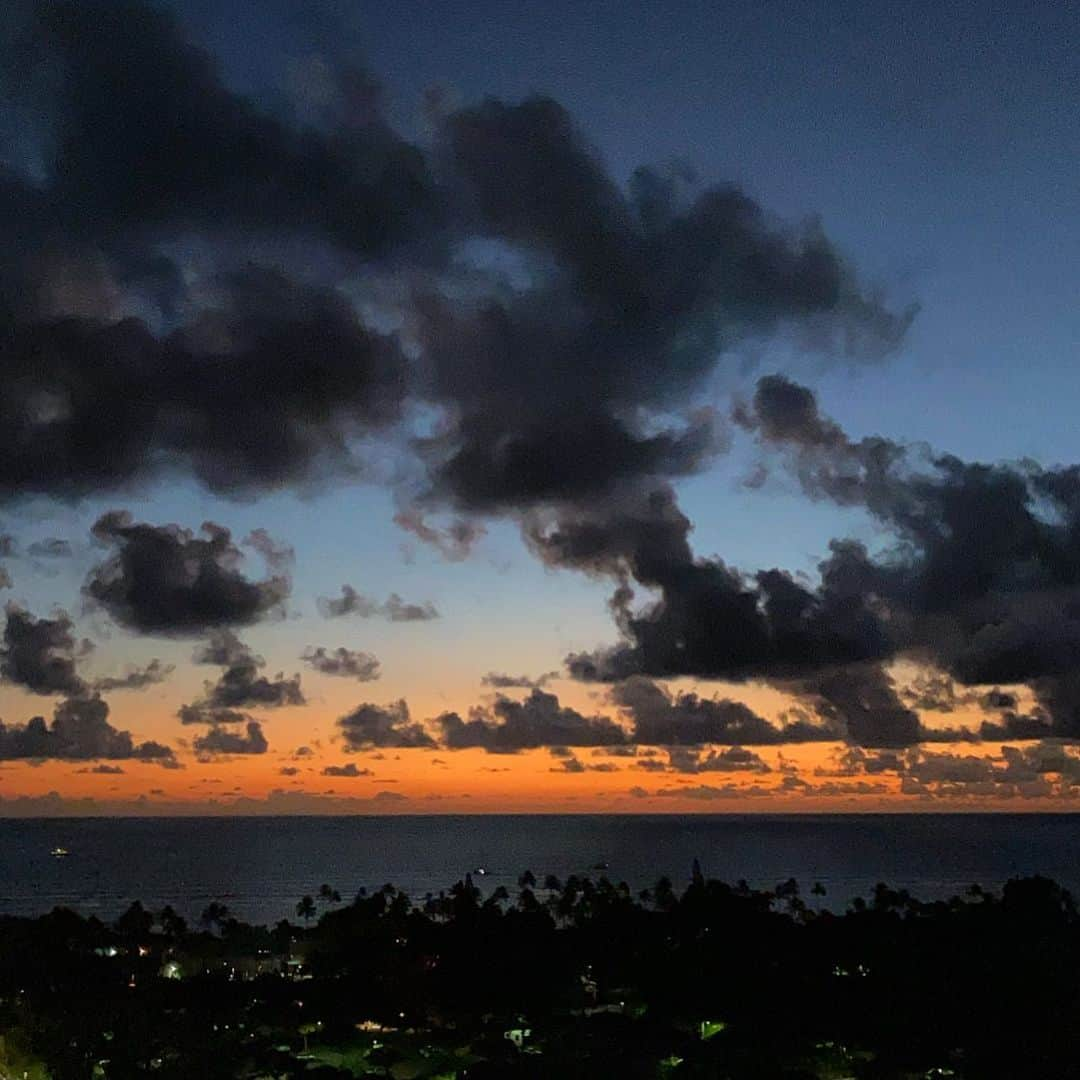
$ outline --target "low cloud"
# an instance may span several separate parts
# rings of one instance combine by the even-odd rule
[[[302,661],[314,670],[326,675],[350,678],[363,682],[374,681],[380,677],[380,663],[374,655],[366,652],[339,647],[331,650],[321,646],[307,649],[302,655]]]
[[[490,752],[509,753],[546,746],[597,746],[623,744],[628,740],[625,731],[609,718],[600,715],[586,716],[571,708],[562,706],[555,695],[535,689],[521,702],[500,696],[489,710],[478,708],[472,710],[465,721],[456,713],[444,713],[433,722],[441,731],[443,742],[448,749],[482,748]]]
[[[365,768],[361,769],[355,763],[349,763],[338,765],[327,765],[321,771],[321,775],[331,777],[356,778],[369,776],[373,775],[372,770]]]
[[[246,723],[246,733],[241,734],[224,727],[214,726],[205,734],[194,739],[192,745],[197,754],[204,757],[212,757],[232,755],[258,755],[266,753],[269,746],[259,722],[252,720]]]
[[[73,555],[72,547],[69,541],[58,538],[48,538],[30,543],[27,549],[27,554],[36,558],[59,559],[69,558]]]
[[[126,511],[110,511],[100,517],[91,530],[98,541],[114,551],[110,557],[92,570],[82,590],[91,603],[105,610],[119,625],[139,633],[172,636],[197,635],[217,628],[252,624],[282,610],[291,588],[290,578],[281,572],[256,581],[246,577],[240,569],[245,558],[226,527],[207,521],[201,526],[201,536],[178,525],[153,525],[135,522]]]
[[[733,746],[720,751],[713,750],[703,754],[696,750],[679,747],[673,747],[669,752],[669,767],[674,771],[682,773],[725,772],[742,772],[767,773],[772,771],[770,766],[755,752],[739,746]]]
[[[0,760],[92,760],[96,759],[149,761],[167,765],[175,764],[174,753],[170,748],[154,741],[136,742],[130,732],[116,729],[108,721],[109,710],[106,702],[97,697],[65,699],[56,705],[51,723],[39,716],[31,718],[25,725],[6,725],[0,720]]]
[[[419,604],[406,602],[396,593],[391,593],[385,601],[379,602],[358,592],[350,584],[343,584],[340,598],[319,597],[317,603],[320,613],[327,618],[338,618],[348,616],[363,618],[381,617],[393,622],[408,622],[429,621],[440,617],[437,610],[429,601]]]
[[[229,709],[254,706],[261,707],[297,706],[305,704],[298,674],[287,678],[281,672],[271,679],[259,673],[266,662],[228,630],[219,630],[212,634],[208,643],[196,649],[193,659],[196,664],[220,664],[225,668],[216,682],[206,684],[203,698],[195,704],[198,708]]]
[[[39,618],[10,602],[6,608],[6,622],[0,654],[0,675],[6,681],[23,687],[31,692],[44,695],[57,694],[81,695],[85,690],[85,684],[77,672],[78,646],[72,631],[74,625],[66,612],[58,611],[53,619]]]
[[[423,543],[434,548],[447,560],[453,562],[462,561],[470,555],[473,547],[486,531],[481,524],[463,519],[456,519],[446,526],[441,528],[430,524],[418,509],[411,508],[396,513],[393,520],[401,529],[413,535]]]
[[[402,699],[385,706],[368,703],[362,704],[336,722],[347,747],[351,749],[382,748],[432,748],[437,745],[435,741],[420,723],[411,720],[407,704]]]
[[[108,676],[97,679],[93,684],[94,690],[102,692],[141,690],[149,686],[159,684],[167,680],[175,670],[175,665],[165,664],[156,658],[143,668],[129,667],[123,676]]]
[[[665,687],[645,677],[634,677],[615,685],[611,691],[611,700],[634,722],[630,741],[648,745],[750,744],[755,745],[825,741],[837,739],[836,730],[799,720],[779,725],[772,724],[742,703],[724,699],[706,699],[689,692],[672,695]]]
[[[189,725],[205,724],[216,726],[236,724],[248,724],[252,719],[247,713],[237,710],[222,708],[214,708],[199,704],[185,704],[178,709],[177,714],[182,724]]]
[[[513,689],[517,688],[534,689],[543,689],[546,684],[559,676],[559,671],[546,672],[535,678],[523,675],[515,676],[499,672],[489,672],[482,677],[481,681],[482,685],[498,689]]]

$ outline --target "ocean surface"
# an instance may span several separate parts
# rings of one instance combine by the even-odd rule
[[[502,883],[515,892],[519,873],[607,876],[640,890],[666,874],[681,889],[696,857],[707,876],[768,888],[792,876],[808,891],[815,881],[826,886],[825,905],[841,911],[854,896],[867,895],[877,881],[908,889],[923,899],[947,897],[975,883],[997,889],[1012,876],[1043,873],[1080,894],[1080,815],[909,815],[690,816],[485,816],[72,819],[0,820],[0,913],[39,915],[59,904],[112,919],[136,898],[155,910],[167,903],[195,919],[212,899],[226,903],[234,915],[257,923],[293,916],[297,899],[328,882],[348,901],[361,889],[393,883],[417,898],[448,887],[470,870],[485,893]],[[67,858],[49,854],[56,847],[69,849]]]

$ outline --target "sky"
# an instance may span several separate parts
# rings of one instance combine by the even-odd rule
[[[1053,3],[534,3],[17,1],[0,37],[0,420],[0,600],[0,816],[59,814],[1077,810],[1080,798],[1080,448],[1076,447],[1080,98],[1076,7]]]

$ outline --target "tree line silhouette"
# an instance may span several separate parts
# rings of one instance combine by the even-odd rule
[[[295,911],[303,926],[284,920],[271,928],[246,924],[219,902],[209,904],[194,928],[170,906],[154,914],[136,902],[111,925],[61,908],[36,919],[0,918],[0,1073],[77,1080],[94,1077],[343,1077],[356,1075],[486,1077],[1062,1077],[1080,1075],[1080,918],[1071,894],[1046,878],[1014,879],[997,894],[975,886],[950,900],[928,902],[882,884],[838,913],[819,906],[824,890],[816,884],[806,897],[793,879],[766,890],[708,879],[695,861],[689,883],[680,891],[665,877],[640,894],[605,877],[520,874],[516,894],[502,885],[485,894],[468,874],[448,889],[416,900],[390,884],[345,902],[329,884],[301,899]]]

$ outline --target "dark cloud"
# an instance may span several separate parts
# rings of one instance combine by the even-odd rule
[[[559,765],[549,769],[549,772],[577,774],[588,772],[611,773],[620,771],[620,766],[612,762],[603,762],[592,764],[587,764],[578,759],[571,751],[561,757]]]
[[[192,656],[193,663],[226,667],[247,662],[254,659],[250,649],[233,631],[226,629],[219,629],[212,632],[205,641],[196,646]]]
[[[133,318],[108,324],[75,319],[11,326],[0,336],[13,383],[0,412],[10,436],[0,449],[4,472],[0,495],[47,494],[71,497],[120,487],[143,475],[161,473],[166,463],[190,469],[206,485],[227,494],[266,490],[359,469],[349,444],[354,435],[392,424],[399,412],[403,361],[393,343],[363,328],[342,296],[296,284],[274,271],[249,268],[221,279],[217,306],[162,341]]]
[[[535,679],[525,675],[515,676],[499,672],[489,672],[481,678],[481,684],[496,689],[512,689],[516,688],[535,689],[542,689],[550,681],[558,677],[557,671],[543,673]]]
[[[1080,585],[1080,470],[972,463],[876,437],[854,441],[819,411],[814,394],[779,375],[760,379],[753,403],[735,410],[738,423],[756,434],[764,450],[781,455],[809,496],[864,508],[885,528],[893,543],[875,554],[856,541],[834,540],[813,585],[775,568],[745,576],[716,559],[695,558],[688,543],[690,524],[667,487],[625,491],[592,503],[531,512],[525,530],[533,549],[548,563],[612,577],[617,585],[611,604],[623,641],[610,649],[568,657],[568,669],[578,678],[614,681],[632,676],[761,679],[803,697],[835,733],[865,746],[905,746],[924,741],[988,738],[1080,737]],[[1000,709],[978,729],[925,728],[912,705],[945,712],[963,704],[993,708],[974,686],[1026,683],[1039,703],[1031,715]],[[881,664],[901,656],[929,665],[937,672],[900,694]],[[635,608],[635,587],[649,588],[658,598]]]
[[[431,238],[440,210],[423,155],[388,129],[370,93],[361,124],[355,89],[371,82],[351,65],[331,63],[328,78],[351,103],[329,127],[293,126],[226,88],[212,59],[185,39],[172,17],[149,4],[133,2],[90,6],[62,0],[35,5],[14,3],[23,12],[0,60],[9,75],[4,99],[31,119],[34,146],[11,162],[0,186],[0,297],[7,389],[0,415],[8,437],[0,448],[0,493],[90,494],[179,464],[213,487],[230,492],[265,489],[353,466],[348,440],[396,418],[402,393],[403,358],[391,340],[362,326],[348,302],[332,287],[304,284],[256,262],[286,263],[302,277],[332,256],[356,264],[418,234]]]
[[[577,678],[614,681],[636,674],[655,676],[686,675],[740,680],[758,676],[793,676],[803,670],[888,656],[889,640],[867,596],[859,596],[846,580],[830,573],[830,563],[822,564],[823,584],[814,591],[780,570],[767,570],[748,578],[717,559],[694,558],[688,539],[691,523],[678,507],[672,490],[663,487],[613,506],[596,504],[590,509],[534,516],[526,525],[531,546],[547,563],[613,576],[621,583],[611,603],[625,642],[611,649],[568,657],[568,669]],[[632,609],[633,581],[659,592],[660,598],[639,612]]]
[[[116,775],[124,774],[125,770],[121,767],[107,764],[100,764],[90,767],[86,767],[75,771],[82,774]]]
[[[927,711],[931,712],[950,713],[959,708],[985,703],[987,707],[995,707],[990,704],[990,695],[962,691],[951,678],[943,673],[932,671],[921,672],[908,686],[900,690],[900,697],[911,707],[921,712]]]
[[[427,470],[398,523],[451,558],[464,557],[482,529],[466,515],[442,529],[425,520],[434,503],[470,510],[520,510],[539,502],[587,498],[626,483],[696,472],[724,443],[723,424],[693,408],[693,395],[734,344],[795,328],[803,345],[854,358],[875,357],[897,346],[912,313],[892,313],[861,285],[817,225],[788,228],[734,186],[702,187],[684,171],[637,170],[628,185],[611,176],[563,107],[545,96],[438,111],[431,153],[409,143],[389,128],[375,80],[331,47],[319,61],[319,96],[296,92],[274,112],[227,88],[213,59],[186,39],[174,16],[133,0],[102,6],[55,0],[34,8],[16,1],[21,14],[1,56],[12,108],[28,120],[28,146],[16,148],[0,189],[0,293],[7,392],[0,407],[0,496],[41,493],[68,497],[108,490],[166,470],[186,469],[216,491],[239,495],[364,471],[357,444],[397,423],[407,400],[441,413],[435,435],[416,444]],[[408,360],[396,338],[365,326],[355,286],[377,289],[381,278],[393,280],[392,322],[404,321],[419,355]],[[509,288],[493,251],[525,266],[524,280]]]
[[[0,496],[40,493],[68,497],[112,489],[180,466],[192,472],[206,485],[227,494],[264,490],[358,470],[349,443],[355,435],[378,430],[398,419],[403,389],[403,358],[394,342],[362,326],[348,302],[333,289],[290,281],[280,270],[252,266],[221,271],[199,301],[184,304],[193,313],[188,323],[161,337],[135,317],[39,319],[32,312],[6,328],[1,338],[12,382],[0,413],[11,436],[0,449],[5,474]]]
[[[805,689],[816,696],[818,711],[854,744],[869,747],[904,747],[923,741],[925,734],[917,713],[905,706],[898,696],[894,682],[879,665],[862,665],[829,672],[813,680]]]
[[[289,545],[278,542],[263,528],[256,528],[243,540],[243,544],[257,551],[271,569],[280,570],[289,568],[295,563],[295,550]]]
[[[1017,699],[1015,694],[1002,690],[998,687],[994,687],[983,695],[981,700],[984,707],[988,709],[998,709],[1005,710],[1017,708]]]
[[[205,684],[204,697],[195,705],[198,709],[234,709],[248,706],[271,707],[305,705],[298,674],[288,679],[281,672],[272,680],[258,673],[266,662],[228,630],[220,630],[211,634],[209,641],[196,649],[193,658],[194,662],[202,664],[210,663],[221,665],[224,669],[217,682]]]
[[[243,554],[233,541],[229,530],[210,521],[201,526],[202,537],[177,525],[157,526],[134,522],[127,512],[114,511],[101,516],[92,529],[96,539],[115,550],[113,555],[89,573],[83,593],[124,627],[141,633],[178,636],[197,634],[222,626],[251,624],[281,609],[292,585],[288,577],[279,573],[260,580],[251,580],[242,573]]]
[[[372,775],[372,771],[368,769],[362,769],[352,762],[341,765],[327,765],[321,770],[321,775],[335,777],[354,778]]]
[[[143,668],[130,667],[124,675],[116,677],[103,677],[94,681],[93,688],[100,692],[108,692],[120,690],[142,690],[149,686],[162,683],[170,677],[175,669],[174,665],[166,664],[156,658]]]
[[[252,719],[247,713],[234,709],[212,707],[202,703],[183,704],[176,712],[182,724],[186,725],[205,724],[217,726],[233,724],[248,724]]]
[[[192,747],[197,753],[204,756],[231,755],[256,755],[265,753],[269,747],[260,723],[250,719],[246,725],[246,734],[240,734],[226,727],[214,726],[206,733],[193,739]]]
[[[732,746],[719,751],[712,750],[704,754],[693,748],[672,747],[669,753],[669,769],[682,773],[725,772],[744,772],[767,773],[772,771],[769,765],[755,752],[739,746]]]
[[[549,769],[550,772],[578,773],[583,773],[587,770],[585,764],[575,757],[571,755],[560,762],[559,766]]]
[[[317,602],[320,613],[327,618],[354,616],[362,618],[383,617],[393,622],[428,621],[439,617],[439,613],[429,601],[422,604],[406,603],[398,594],[393,593],[382,603],[361,594],[349,584],[343,584],[341,598],[319,597]]]
[[[149,741],[137,743],[129,732],[115,729],[108,721],[109,710],[106,702],[96,696],[63,700],[56,705],[51,724],[38,715],[23,725],[6,725],[0,720],[0,760],[38,759],[91,760],[97,759],[150,761],[175,766],[173,751],[160,743]]]
[[[455,713],[444,713],[434,721],[441,731],[444,745],[451,749],[480,747],[490,752],[512,753],[522,750],[554,745],[569,747],[615,745],[624,743],[628,740],[622,728],[605,716],[586,716],[569,707],[561,706],[556,696],[535,689],[521,702],[504,697],[498,698],[489,710],[474,708],[466,721]]]
[[[479,234],[523,258],[528,285],[455,301],[429,294],[418,302],[418,331],[436,400],[447,404],[453,425],[423,446],[431,465],[433,498],[444,498],[464,510],[517,510],[548,502],[580,501],[650,477],[683,475],[699,470],[724,444],[724,432],[713,416],[688,409],[693,393],[726,350],[741,339],[812,319],[825,339],[829,322],[888,350],[902,336],[907,316],[889,316],[861,293],[829,242],[816,229],[792,230],[771,222],[759,206],[734,187],[694,190],[683,178],[639,169],[626,191],[610,177],[565,110],[550,98],[534,97],[513,106],[491,99],[448,116],[441,131],[441,160]]]
[[[403,793],[390,790],[382,790],[373,795],[373,801],[384,803],[392,803],[408,801],[409,797]]]
[[[274,678],[259,675],[255,657],[252,662],[233,666],[225,670],[216,683],[208,684],[205,703],[214,708],[236,708],[248,706],[266,707],[293,706],[306,704],[300,687],[299,676],[285,677],[280,673]]]
[[[27,555],[39,558],[70,558],[72,554],[72,548],[69,541],[57,538],[48,538],[33,542],[27,548]]]
[[[400,700],[386,706],[364,703],[336,722],[349,749],[384,748],[427,748],[436,746],[435,741],[420,723],[412,721],[405,700]]]
[[[82,232],[123,232],[133,226],[217,230],[228,224],[253,229],[323,231],[344,247],[369,253],[409,230],[415,216],[432,198],[421,157],[389,132],[379,115],[377,89],[361,71],[339,64],[328,73],[340,93],[351,91],[350,107],[359,101],[354,92],[361,87],[368,106],[362,119],[352,108],[331,133],[308,127],[301,133],[256,110],[250,102],[225,88],[213,59],[187,41],[172,16],[144,3],[120,2],[102,8],[57,0],[39,6],[22,47],[35,47],[35,55],[51,63],[55,78],[52,93],[33,102],[48,107],[54,155],[45,189],[53,211],[63,223]]]
[[[656,797],[671,798],[681,798],[697,801],[708,801],[772,796],[776,794],[776,789],[768,788],[755,784],[747,786],[729,782],[721,785],[691,785],[657,789],[651,793],[645,792]],[[631,789],[632,794],[645,790],[640,788]]]
[[[470,555],[473,547],[486,531],[482,524],[458,518],[443,528],[432,525],[416,507],[397,512],[394,517],[395,524],[424,543],[435,548],[447,560],[453,562],[461,561]]]
[[[380,677],[380,664],[377,658],[369,653],[340,647],[330,650],[320,646],[316,648],[308,648],[300,658],[311,668],[323,674],[351,678],[364,682],[376,680]]]
[[[1042,739],[1055,735],[1055,729],[1050,716],[1040,710],[1032,714],[1022,714],[1009,710],[1001,713],[997,719],[983,721],[979,728],[980,737],[985,740],[1022,740]]]
[[[654,756],[658,752],[651,748],[639,748],[634,745],[617,745],[613,746],[597,748],[592,751],[592,756],[605,757],[626,758],[645,757]]]
[[[298,775],[301,771],[300,769],[294,766],[283,766],[278,771],[280,775],[288,776],[292,777]]]
[[[54,619],[38,618],[10,602],[6,608],[6,621],[0,658],[0,675],[5,680],[39,694],[62,694],[81,695],[86,686],[77,672],[77,643],[72,633],[73,623],[65,612],[57,612]]]
[[[403,444],[407,406],[429,409],[436,421],[414,440],[397,523],[450,558],[464,557],[479,534],[474,514],[523,515],[529,543],[550,563],[616,576],[620,646],[570,663],[582,678],[693,674],[740,679],[883,659],[893,644],[869,595],[852,587],[846,562],[814,590],[776,569],[747,579],[719,560],[694,558],[669,481],[698,472],[728,445],[728,425],[699,402],[708,377],[741,342],[794,332],[802,345],[864,361],[897,346],[913,313],[892,313],[859,282],[818,226],[786,227],[734,186],[701,187],[686,171],[638,169],[627,185],[612,177],[564,108],[544,96],[440,112],[430,155],[405,142],[385,123],[374,82],[351,64],[329,60],[330,105],[306,100],[275,116],[226,88],[212,60],[188,42],[170,15],[131,0],[105,8],[55,0],[30,19],[9,60],[15,105],[34,121],[36,168],[17,160],[0,186],[0,313],[7,390],[0,405],[0,497],[87,495],[182,470],[217,492],[236,496],[371,472],[362,447],[372,437]],[[287,553],[257,531],[247,541],[268,560],[269,577],[250,580],[228,531],[208,523],[204,536],[109,514],[94,529],[114,555],[89,575],[85,594],[130,630],[171,636],[251,624],[280,609],[289,592]],[[413,621],[436,617],[433,605],[368,599],[346,585],[340,599],[322,598],[323,613]],[[388,323],[405,327],[402,335],[379,333],[357,293],[385,281],[394,281]],[[632,581],[660,596],[646,611],[632,611]],[[25,57],[39,58],[50,78],[33,77]],[[440,510],[456,515],[446,528],[428,522]],[[790,426],[769,428],[768,439],[789,438]]]
[[[968,799],[973,798],[1044,798],[1050,796],[1074,796],[1080,785],[1080,759],[1072,748],[1057,740],[1030,743],[1022,747],[1002,746],[999,753],[974,753],[938,752],[914,746],[900,753],[851,750],[845,752],[835,773],[819,768],[817,775],[896,777],[902,794],[930,798]]]
[[[724,699],[704,699],[693,693],[684,692],[673,696],[668,690],[647,678],[635,677],[616,685],[611,692],[612,701],[627,713],[634,723],[630,738],[635,743],[653,745],[751,744],[756,745],[830,740],[837,738],[836,729],[799,721],[778,726],[767,721],[742,703]]]
[[[1075,467],[1043,468],[1027,461],[1016,465],[969,462],[876,437],[854,441],[819,414],[811,392],[778,376],[760,382],[753,409],[743,421],[786,455],[808,495],[864,507],[897,537],[896,547],[876,559],[856,543],[834,544],[832,558],[822,569],[889,615],[889,652],[911,652],[932,661],[963,686],[1024,682],[1032,688],[1056,735],[1080,736],[1080,682],[1072,675],[1080,661],[1080,473]],[[1030,722],[1018,720],[1014,730],[1037,731]]]

